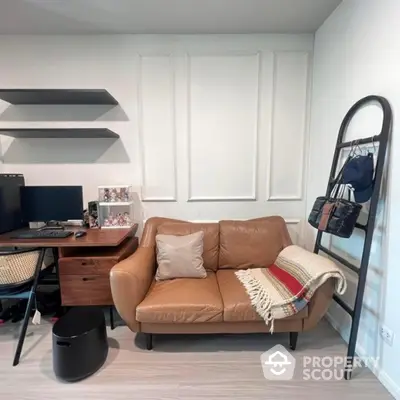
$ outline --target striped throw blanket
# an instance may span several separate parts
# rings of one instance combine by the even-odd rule
[[[298,246],[291,245],[281,251],[275,263],[267,268],[259,268],[244,270],[240,270],[235,273],[237,277],[244,286],[257,313],[265,320],[266,324],[271,323],[271,334],[274,328],[274,320],[288,317],[297,313],[305,307],[317,289],[330,278],[336,278],[336,290],[338,294],[344,294],[347,285],[345,277],[339,267],[332,261],[326,258],[310,252]]]

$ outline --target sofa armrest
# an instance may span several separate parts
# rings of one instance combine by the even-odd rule
[[[335,291],[335,279],[330,277],[327,281],[318,288],[310,300],[308,307],[308,317],[303,319],[303,331],[305,331],[313,329],[323,317],[326,313],[333,299],[333,295]]]
[[[140,330],[140,325],[136,318],[136,307],[144,298],[153,280],[155,271],[155,255],[154,248],[150,247],[146,248],[140,247],[133,255],[117,264],[111,269],[110,278],[111,289],[113,300],[117,310],[121,317],[132,331],[136,332]]]

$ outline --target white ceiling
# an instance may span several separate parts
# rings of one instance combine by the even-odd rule
[[[125,33],[158,34],[206,34],[210,33],[221,34],[244,33],[314,33],[317,29],[339,4],[342,0],[0,0],[0,34],[116,34]]]

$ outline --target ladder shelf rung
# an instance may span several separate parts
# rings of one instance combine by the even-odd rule
[[[353,317],[354,313],[354,310],[346,303],[339,297],[335,294],[334,293],[333,298],[351,317]]]
[[[367,230],[367,225],[363,225],[359,223],[357,223],[356,222],[355,227],[362,230],[366,232]]]
[[[344,142],[337,144],[337,149],[340,149],[348,147],[352,147],[356,145],[361,145],[375,142],[379,142],[381,140],[380,135],[377,135],[357,140],[347,141],[349,142]]]

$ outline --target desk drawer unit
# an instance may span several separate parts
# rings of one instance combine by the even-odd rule
[[[126,258],[134,252],[138,245],[138,239],[135,237],[129,239],[117,248],[80,249],[75,252],[70,252],[67,257],[61,257],[59,260],[59,273],[61,296],[63,305],[68,306],[100,305],[113,305],[109,276],[111,268],[116,264]]]
[[[59,261],[59,275],[81,275],[82,273],[95,275],[99,275],[108,274],[111,268],[115,265],[118,260],[110,258],[101,259],[91,258],[69,258],[63,259],[62,257]]]
[[[62,275],[61,292],[63,305],[75,306],[80,305],[112,305],[113,303],[108,275],[92,275],[89,274],[85,275]]]

